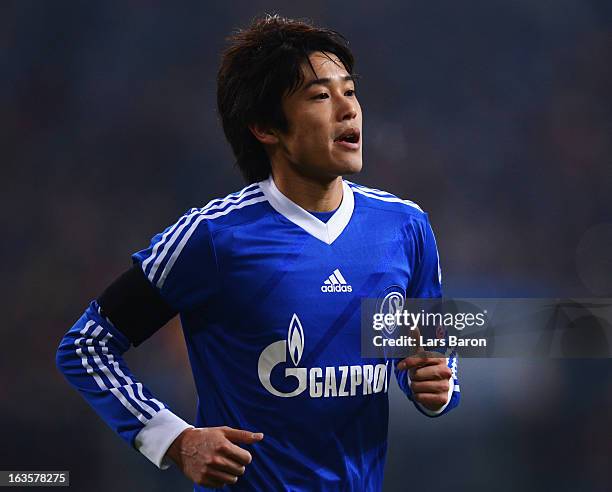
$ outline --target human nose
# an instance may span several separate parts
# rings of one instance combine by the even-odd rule
[[[347,120],[351,120],[356,118],[358,114],[357,107],[357,102],[353,100],[344,99],[341,104],[338,110],[339,120],[342,121]]]

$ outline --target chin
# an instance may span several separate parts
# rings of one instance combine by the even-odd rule
[[[322,165],[316,166],[310,166],[300,167],[303,174],[308,176],[325,179],[326,180],[335,178],[339,176],[352,175],[360,172],[362,168],[362,162],[361,158],[353,158],[355,159],[338,160],[334,159],[326,162]]]
[[[348,175],[355,174],[360,172],[362,168],[362,160],[360,159],[350,162],[346,162],[339,165],[338,175]]]

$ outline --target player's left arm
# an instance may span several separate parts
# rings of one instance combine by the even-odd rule
[[[395,360],[394,372],[399,386],[420,412],[430,417],[437,417],[447,413],[458,405],[460,400],[460,388],[457,376],[457,355],[454,350],[432,356],[419,349],[417,354],[402,360]],[[415,245],[411,279],[406,296],[408,299],[421,298],[440,298],[442,294],[441,273],[438,250],[432,228],[425,213],[420,220],[413,220],[411,231]]]

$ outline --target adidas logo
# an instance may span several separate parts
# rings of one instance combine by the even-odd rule
[[[352,292],[352,286],[347,284],[346,280],[338,269],[337,269],[326,279],[321,287],[321,291],[330,293],[341,292]]]

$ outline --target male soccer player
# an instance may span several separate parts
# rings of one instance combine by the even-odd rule
[[[218,75],[218,107],[226,136],[249,185],[242,190],[189,211],[152,240],[149,247],[132,255],[134,265],[94,300],[60,343],[56,364],[111,428],[163,470],[173,462],[195,483],[195,490],[228,486],[233,490],[280,491],[380,491],[382,484],[387,441],[389,375],[393,369],[400,386],[419,411],[430,416],[443,415],[459,402],[455,356],[394,360],[360,358],[360,299],[371,298],[442,296],[437,248],[427,215],[414,203],[342,179],[362,168],[362,112],[355,92],[354,59],[343,37],[336,32],[276,16],[267,16],[234,35],[223,57]],[[121,356],[131,345],[138,346],[176,314],[180,315],[199,400],[195,427],[178,417],[131,373]]]

